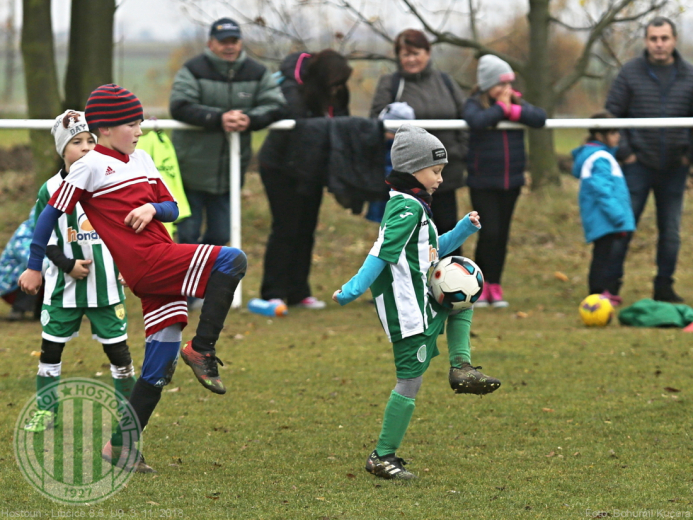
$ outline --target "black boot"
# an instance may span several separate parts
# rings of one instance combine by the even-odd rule
[[[673,288],[673,281],[660,281],[655,278],[654,288],[654,292],[653,299],[657,301],[667,302],[672,303],[681,303],[685,300],[675,292]]]

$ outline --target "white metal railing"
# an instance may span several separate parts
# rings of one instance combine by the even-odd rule
[[[545,129],[594,128],[693,128],[693,118],[642,118],[614,119],[547,119]],[[229,133],[230,159],[230,217],[231,233],[230,242],[232,247],[241,248],[241,198],[240,194],[241,172],[241,159],[240,138],[238,132]],[[460,130],[469,128],[464,120],[423,120],[399,121],[386,120],[383,125],[389,130],[396,130],[401,124],[406,123],[432,130]],[[21,129],[50,130],[54,123],[53,119],[32,120],[28,119],[0,119],[0,129]],[[171,129],[188,130],[201,130],[201,128],[189,125],[173,120],[145,120],[142,125],[143,130]],[[295,126],[295,120],[281,120],[268,127],[273,130],[292,130]],[[518,123],[502,122],[495,128],[500,129],[521,129],[526,127]],[[242,306],[241,289],[240,283],[232,304],[233,309]]]

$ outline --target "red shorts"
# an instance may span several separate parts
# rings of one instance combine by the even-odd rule
[[[206,290],[208,280],[217,257],[222,246],[186,244],[164,244],[152,249],[152,258],[159,258],[132,289],[133,293],[141,298],[142,303],[146,337],[175,323],[187,324],[187,297],[191,296],[203,298]]]

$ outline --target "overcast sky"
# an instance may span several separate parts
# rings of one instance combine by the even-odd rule
[[[116,40],[124,35],[126,40],[140,39],[146,37],[164,41],[177,40],[185,33],[191,34],[200,28],[184,13],[178,0],[117,0],[118,6],[115,23]],[[521,10],[527,9],[527,0],[480,0],[483,5],[491,7],[485,21],[489,22],[493,19],[500,23],[499,16],[511,16]],[[69,30],[70,0],[52,0],[52,9],[54,32],[59,33]],[[194,0],[203,9],[209,19],[232,14],[223,5],[225,0]],[[693,0],[671,0],[679,5],[688,8],[684,13],[681,22],[688,27],[693,27]],[[0,19],[4,20],[7,15],[9,3],[14,1],[18,19],[18,26],[21,22],[21,0],[0,0]],[[404,13],[398,13],[389,5],[388,17],[398,17]],[[235,0],[234,5],[246,4],[247,0]],[[681,37],[688,37],[687,31],[682,31]],[[504,7],[502,9],[494,8],[491,4]],[[198,20],[205,16],[197,14]],[[384,3],[376,1],[376,5]]]

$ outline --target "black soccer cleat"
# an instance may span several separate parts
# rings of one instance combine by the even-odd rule
[[[365,468],[369,473],[381,478],[391,480],[397,479],[402,480],[406,480],[417,479],[416,475],[403,468],[407,463],[401,458],[397,457],[393,454],[388,456],[379,457],[374,449],[367,460]]]
[[[464,362],[460,368],[451,367],[449,373],[449,382],[452,389],[459,394],[468,394],[483,395],[494,392],[501,386],[501,382],[497,379],[486,375],[480,372],[481,366],[473,367],[470,363]]]

